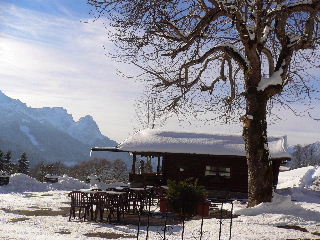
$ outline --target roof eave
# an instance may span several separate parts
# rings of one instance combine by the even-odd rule
[[[101,151],[116,152],[127,152],[129,151],[124,151],[119,149],[115,147],[93,147],[92,146],[91,151]]]
[[[118,152],[128,152],[133,153],[139,155],[148,155],[159,156],[167,154],[177,154],[194,155],[198,155],[217,156],[230,156],[241,157],[245,157],[245,155],[222,155],[218,154],[192,153],[186,153],[168,152],[157,152],[153,151],[125,150],[120,149],[116,147],[94,147],[90,149],[92,150],[90,151],[99,151]],[[283,156],[279,157],[270,157],[274,160],[291,160],[291,157]]]

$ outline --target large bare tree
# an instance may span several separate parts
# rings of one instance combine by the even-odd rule
[[[226,117],[244,115],[240,118],[244,122],[243,135],[246,147],[249,172],[249,207],[264,202],[272,199],[272,164],[270,160],[267,139],[267,121],[268,103],[274,100],[285,102],[283,91],[288,89],[287,93],[294,93],[296,100],[310,92],[302,70],[316,57],[319,40],[319,20],[320,0],[153,0],[87,0],[94,8],[95,17],[104,19],[111,38],[118,47],[118,55],[124,60],[136,65],[147,74],[146,78],[167,102],[167,109],[174,110],[188,103],[194,107],[203,104],[210,110],[215,108]]]

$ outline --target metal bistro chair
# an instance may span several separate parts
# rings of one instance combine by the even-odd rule
[[[76,210],[76,208],[78,208],[79,214],[79,219],[83,219],[82,218],[85,220],[89,214],[90,207],[90,201],[86,193],[79,191],[73,191],[68,194],[68,197],[71,197],[71,203],[69,217],[69,221],[71,221],[71,217],[72,215],[74,219],[75,218]],[[84,210],[84,214],[81,218],[81,212],[83,208]]]

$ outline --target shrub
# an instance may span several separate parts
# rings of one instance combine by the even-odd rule
[[[168,194],[169,202],[173,211],[184,217],[190,217],[196,214],[197,206],[200,202],[204,201],[207,195],[205,188],[202,186],[197,185],[197,181],[192,181],[192,179],[188,179],[183,181],[178,182],[174,181],[168,181]]]

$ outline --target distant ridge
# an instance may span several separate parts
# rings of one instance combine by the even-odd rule
[[[91,115],[84,116],[75,122],[72,116],[67,110],[61,107],[55,107],[31,108],[19,100],[10,98],[0,91],[0,110],[1,114],[0,121],[0,150],[5,151],[11,150],[15,160],[19,157],[21,153],[25,151],[29,154],[32,165],[41,161],[52,162],[62,161],[70,166],[90,158],[89,154],[92,146],[108,146],[113,147],[118,143],[101,134],[98,126]],[[128,162],[129,156],[125,153],[95,153],[92,157],[104,157],[111,160],[120,158]]]

